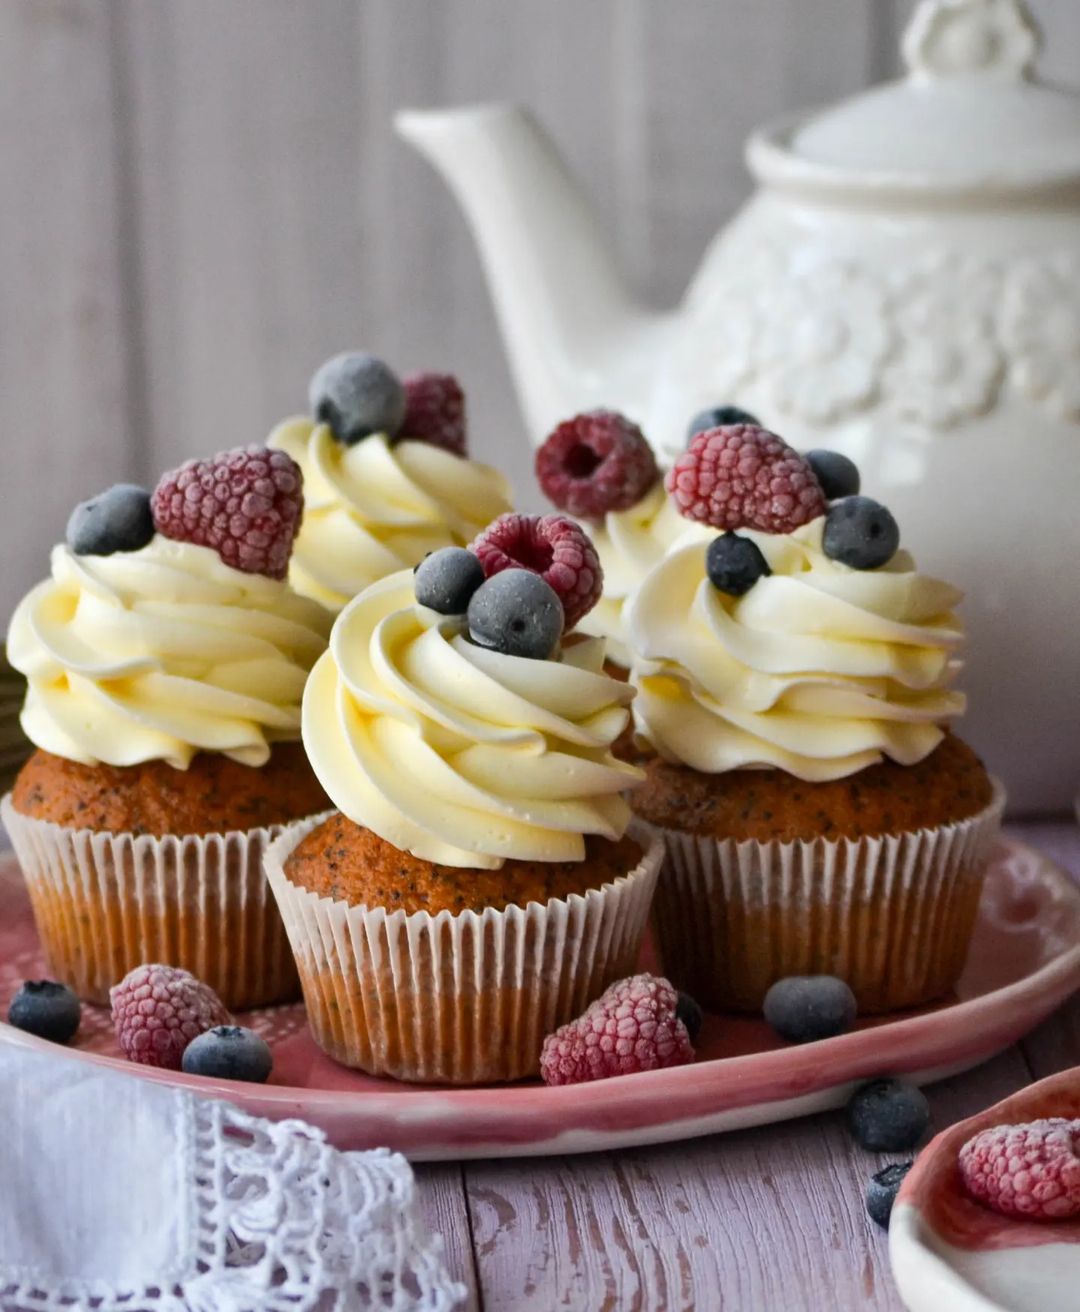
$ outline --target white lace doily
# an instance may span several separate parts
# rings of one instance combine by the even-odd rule
[[[0,1040],[0,1104],[5,1109],[0,1144],[0,1309],[8,1312],[279,1312],[378,1310],[382,1312],[451,1312],[466,1293],[446,1272],[441,1238],[429,1235],[417,1214],[412,1171],[403,1157],[385,1150],[346,1153],[330,1148],[321,1132],[299,1121],[267,1122],[231,1106]]]

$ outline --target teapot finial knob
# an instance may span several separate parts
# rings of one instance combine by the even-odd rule
[[[1024,0],[921,0],[904,35],[903,52],[911,76],[920,80],[969,75],[994,76],[1012,79],[1030,76],[1041,45],[1041,36],[1037,25]]]

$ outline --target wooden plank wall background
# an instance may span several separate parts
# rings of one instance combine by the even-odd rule
[[[455,207],[430,169],[391,135],[394,108],[512,97],[534,106],[584,179],[636,286],[659,301],[676,300],[712,233],[749,190],[740,145],[754,123],[792,107],[831,100],[891,74],[910,0],[222,0],[4,0],[0,7],[0,508],[0,615],[40,576],[73,502],[122,476],[146,481],[182,458],[261,438],[275,419],[302,407],[308,375],[323,357],[350,344],[373,348],[403,369],[431,366],[457,371],[470,394],[474,451],[505,466],[530,505],[529,456],[474,250]],[[1049,39],[1043,68],[1064,80],[1080,81],[1080,5],[1074,0],[1033,0]]]

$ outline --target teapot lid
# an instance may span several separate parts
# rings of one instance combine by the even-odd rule
[[[1080,93],[1042,83],[1033,74],[1041,42],[1038,29],[1023,0],[922,0],[905,34],[903,48],[908,76],[858,95],[831,108],[765,128],[752,138],[747,152],[752,169],[767,180],[809,185],[929,192],[1004,192],[1080,182]]]

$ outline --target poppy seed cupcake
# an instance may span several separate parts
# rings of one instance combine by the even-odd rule
[[[656,899],[656,919],[665,962],[680,985],[714,1008],[757,1010],[770,984],[788,975],[833,974],[847,980],[863,1013],[919,1005],[950,991],[962,970],[1003,799],[975,754],[949,730],[965,702],[953,688],[962,637],[956,588],[918,572],[887,509],[858,493],[858,475],[851,463],[824,451],[804,458],[755,425],[738,424],[699,433],[672,470],[667,486],[682,513],[721,532],[708,543],[682,546],[649,573],[629,614],[637,735],[656,755],[633,802],[635,812],[663,836],[668,856]]]

